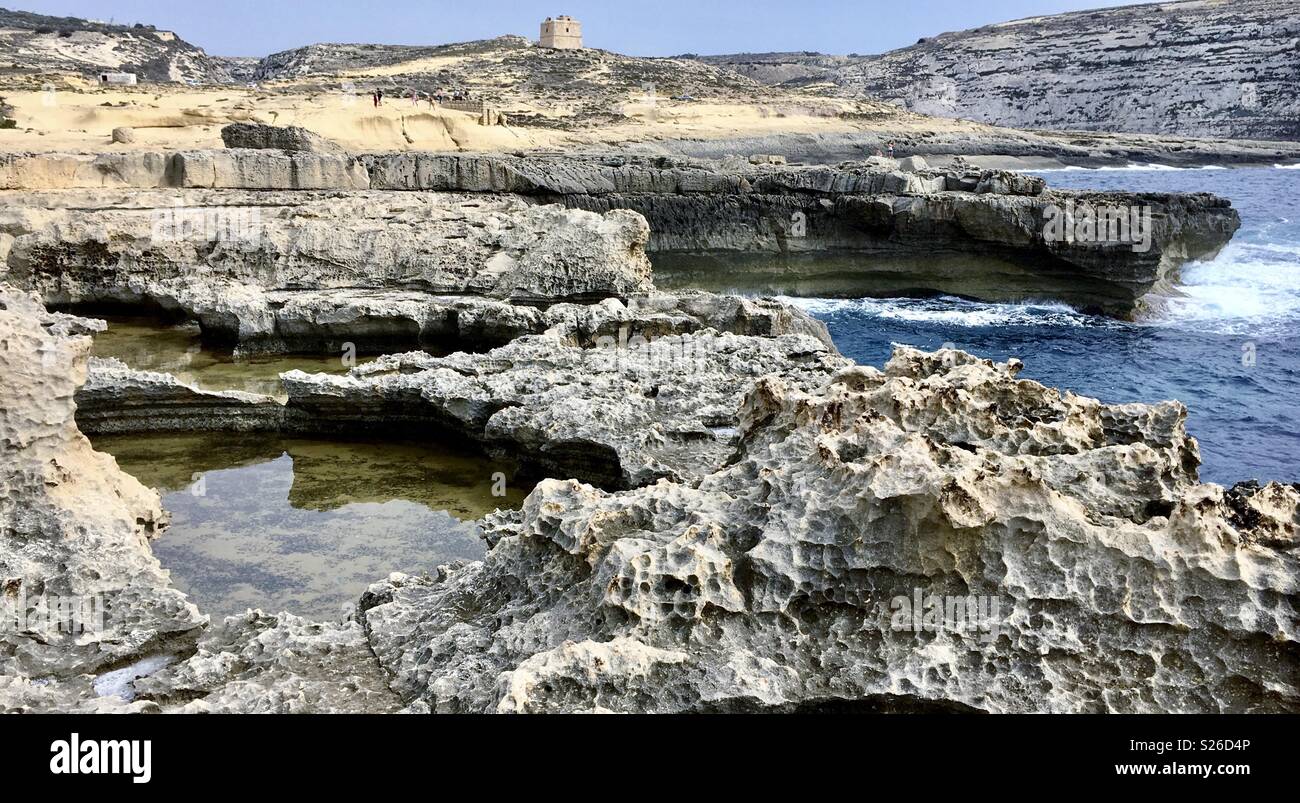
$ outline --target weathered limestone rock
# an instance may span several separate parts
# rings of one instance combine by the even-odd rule
[[[705,57],[706,62],[728,67],[766,83],[813,80],[843,96],[882,99],[920,113],[1024,128],[1165,133],[1256,140],[1300,140],[1300,96],[1296,90],[1296,32],[1300,23],[1300,11],[1291,0],[1193,0],[1189,2],[1132,5],[1034,17],[924,38],[914,45],[878,55],[850,57],[795,53]],[[1133,69],[1134,52],[1141,53],[1142,70]]]
[[[1071,193],[1057,191],[1037,197],[951,193],[910,196],[843,196],[833,199],[806,196],[741,196],[730,200],[701,197],[582,198],[580,205],[598,211],[632,206],[646,214],[652,225],[651,247],[661,282],[723,289],[740,285],[765,293],[826,296],[895,295],[919,288],[997,302],[1052,298],[1091,312],[1129,318],[1145,304],[1144,295],[1171,287],[1178,268],[1190,259],[1211,257],[1240,225],[1236,213],[1220,199],[1204,195],[1153,198],[1095,197],[1088,202],[1108,203],[1120,211],[1151,210],[1150,248],[1129,241],[1077,242],[1045,237],[1051,215],[1082,199]]]
[[[47,314],[36,298],[0,284],[0,348],[6,355],[0,390],[0,671],[7,688],[0,692],[0,710],[42,708],[46,701],[65,708],[90,705],[95,694],[90,676],[151,656],[172,653],[193,645],[205,620],[170,583],[147,544],[167,522],[157,494],[118,470],[112,457],[95,452],[74,421],[74,392],[85,377],[91,330],[82,319]]]
[[[363,190],[369,187],[369,178],[364,168],[351,157],[345,154],[249,149],[231,150],[181,151],[173,154],[167,186],[186,188],[235,189],[313,190]]]
[[[168,253],[171,247],[157,249],[161,261],[298,259],[276,236],[317,236],[331,251],[338,240],[379,248],[380,266],[396,258],[384,248],[419,246],[447,236],[399,213],[399,246],[367,239],[376,216],[365,211],[382,198],[387,211],[444,205],[450,196],[400,196],[375,192],[405,190],[521,196],[601,213],[627,209],[645,216],[651,228],[644,247],[658,255],[661,275],[721,290],[742,283],[759,292],[828,295],[884,295],[921,289],[994,301],[1052,298],[1095,312],[1125,317],[1141,307],[1144,294],[1167,291],[1185,261],[1211,257],[1241,224],[1229,202],[1211,195],[1145,194],[1046,191],[1042,178],[1004,171],[977,170],[963,164],[941,170],[924,168],[913,156],[906,171],[889,159],[811,167],[618,155],[550,156],[415,153],[373,154],[358,157],[261,149],[139,154],[140,164],[124,165],[102,157],[56,158],[39,168],[19,159],[0,165],[0,186],[20,186],[31,172],[54,172],[56,177],[41,177],[51,186],[167,186],[227,189],[335,189],[349,194],[296,214],[245,194],[142,193],[136,201],[117,196],[111,203],[135,207],[182,202],[261,209],[277,251],[270,255],[224,241],[215,253]],[[1123,211],[1151,209],[1150,239],[1138,248],[1128,239],[1087,242],[1048,237],[1047,219],[1066,204]],[[558,238],[618,264],[641,237],[632,228],[587,240],[583,226]],[[307,253],[300,260],[320,273],[356,273],[355,253]],[[108,242],[139,239],[115,213],[87,212]],[[471,246],[493,231],[474,221],[464,240]],[[491,273],[516,273],[516,266],[503,259],[491,265]],[[61,203],[46,196],[15,197],[12,203]],[[623,230],[632,220],[606,218],[607,227]],[[520,200],[497,198],[483,204],[493,209]],[[457,252],[456,245],[441,241],[437,250]],[[91,206],[105,208],[105,200],[90,199]],[[11,224],[14,237],[29,230]],[[339,225],[330,217],[347,212]]]
[[[184,384],[169,374],[133,370],[117,359],[91,358],[86,382],[76,393],[76,422],[81,431],[87,434],[176,431],[227,431],[232,432],[277,431],[283,427],[284,406],[272,397],[238,391],[206,391]]]
[[[765,374],[777,372],[795,383],[815,385],[847,363],[825,340],[808,333],[778,334],[782,328],[815,332],[819,327],[780,323],[771,336],[720,334],[685,315],[628,309],[613,300],[593,308],[551,308],[560,321],[543,335],[523,337],[485,354],[456,353],[440,359],[420,353],[383,357],[340,376],[292,371],[281,376],[289,397],[286,427],[308,430],[369,429],[436,432],[447,431],[476,441],[491,453],[507,455],[538,476],[573,476],[608,487],[634,487],[662,478],[696,478],[722,464],[734,444],[737,402],[751,383]]]
[[[174,296],[176,306],[201,322],[205,334],[238,344],[242,353],[271,352],[336,353],[348,345],[362,353],[399,352],[414,348],[455,346],[459,350],[478,351],[506,344],[521,336],[563,326],[573,342],[588,345],[634,327],[645,336],[688,333],[704,329],[747,335],[807,334],[831,345],[824,325],[800,311],[771,300],[722,296],[701,292],[631,296],[625,304],[613,298],[599,305],[556,304],[543,308],[472,296],[447,296],[411,291],[302,290],[262,291],[231,283],[221,283],[197,289],[190,287]]]
[[[131,150],[97,154],[27,153],[0,153],[0,190],[49,190],[87,188],[154,188],[168,185],[173,154],[167,152]]]
[[[362,368],[337,382],[291,373],[326,409],[330,398],[353,413],[376,401],[390,422],[407,410],[530,456],[554,475],[604,473],[610,491],[559,478],[542,482],[521,509],[484,518],[487,559],[378,582],[361,598],[357,621],[315,624],[287,614],[235,616],[198,638],[204,621],[167,583],[145,540],[163,521],[156,498],[91,450],[72,422],[72,393],[84,375],[90,323],[44,312],[34,297],[0,290],[0,340],[12,355],[53,354],[48,360],[13,359],[0,390],[0,573],[42,593],[101,594],[108,600],[104,635],[71,639],[42,626],[0,627],[0,709],[38,711],[784,711],[848,705],[868,710],[1110,711],[1299,711],[1300,489],[1276,484],[1200,485],[1181,404],[1107,405],[1016,378],[1020,363],[996,364],[951,350],[929,354],[900,347],[884,371],[851,365],[813,334],[721,335],[699,328],[707,320],[777,330],[804,325],[768,303],[697,295],[650,297],[644,306],[556,304],[544,311],[551,328],[484,355],[399,355]],[[95,368],[123,379],[118,365]]]
[[[274,149],[292,152],[308,152],[340,154],[344,152],[340,146],[322,136],[299,126],[280,127],[258,123],[234,123],[221,128],[222,143],[228,148],[261,149]]]
[[[111,133],[111,140],[113,143],[130,144],[135,141],[135,132],[133,128],[129,127],[115,127]]]
[[[191,713],[390,713],[402,708],[397,696],[388,688],[386,675],[372,656],[361,627],[355,622],[317,623],[289,614],[267,615],[257,610],[227,618],[222,626],[205,635],[193,656],[133,684],[140,697],[165,706],[168,712]]]
[[[591,211],[634,210],[648,218],[651,234],[648,246],[660,277],[720,289],[742,285],[765,292],[822,295],[886,295],[923,289],[993,301],[1052,298],[1095,312],[1124,317],[1132,315],[1148,292],[1167,290],[1182,263],[1214,255],[1241,225],[1229,202],[1212,195],[1144,194],[1048,191],[1041,177],[961,166],[943,170],[924,169],[914,160],[909,171],[876,161],[807,167],[629,156],[553,157],[414,153],[364,156],[373,188],[529,194]],[[1149,243],[1120,239],[1086,242],[1049,237],[1048,220],[1067,205],[1121,210],[1150,209]]]
[[[1233,492],[1195,482],[1196,443],[1185,434],[1180,404],[1108,406],[1015,378],[1019,363],[995,364],[953,351],[925,354],[901,347],[884,371],[854,366],[811,394],[775,377],[761,379],[743,403],[737,452],[726,466],[692,484],[669,481],[613,494],[570,480],[546,480],[529,496],[522,511],[485,518],[485,534],[494,547],[483,562],[448,566],[431,579],[396,576],[371,588],[362,602],[367,638],[405,701],[423,700],[434,711],[699,711],[812,710],[829,703],[909,710],[939,707],[993,711],[1300,711],[1299,595],[1300,491],[1275,484]]]
[[[905,172],[921,172],[929,169],[929,165],[923,157],[919,156],[910,156],[899,160],[899,169]]]
[[[349,294],[327,291],[260,293],[232,285],[223,294],[244,300],[225,309],[233,318],[221,324],[239,333],[242,351],[339,351],[346,346],[364,353],[384,344],[409,348],[419,344],[502,345],[528,334],[545,332],[575,355],[565,362],[582,364],[586,348],[620,349],[634,358],[649,355],[649,339],[702,333],[706,340],[681,345],[681,353],[663,352],[653,359],[680,362],[679,372],[700,364],[695,350],[721,332],[757,339],[788,335],[815,340],[818,348],[834,353],[825,325],[802,312],[774,301],[715,296],[707,293],[661,294],[633,298],[628,305],[611,298],[597,305],[555,304],[545,310],[474,297],[443,297],[400,291]],[[168,374],[134,370],[116,359],[91,359],[88,380],[77,392],[77,420],[83,432],[94,434],[135,432],[276,431],[331,434],[342,424],[393,430],[412,422],[441,418],[432,406],[407,409],[381,401],[371,384],[350,392],[345,402],[327,401],[323,410],[303,401],[287,409],[277,397],[233,391],[209,391],[190,386]],[[373,374],[422,372],[437,362],[423,353],[382,358]],[[476,371],[480,356],[462,355],[446,358],[455,370]],[[288,385],[300,390],[328,380],[318,375],[301,381],[294,373]],[[473,421],[472,437],[481,442],[483,421]],[[501,359],[482,357],[483,362],[498,368]],[[520,357],[519,376],[527,371]]]
[[[8,355],[0,387],[0,653],[0,712],[283,711],[287,712],[390,711],[400,707],[356,622],[317,624],[286,614],[270,617],[257,611],[231,618],[204,633],[208,620],[174,588],[148,547],[168,522],[157,495],[118,469],[112,457],[94,451],[75,423],[73,393],[85,379],[94,321],[45,312],[37,298],[0,283],[0,349]],[[163,375],[153,375],[135,389],[154,392],[171,385]],[[94,372],[122,377],[121,366],[97,361]]]
[[[41,292],[47,303],[147,302],[184,310],[185,299],[227,279],[254,289],[323,288],[405,288],[444,293],[466,293],[525,302],[600,298],[644,292],[650,288],[650,264],[643,250],[649,234],[644,219],[627,210],[601,215],[508,198],[437,194],[353,193],[347,194],[281,193],[272,198],[253,193],[158,191],[116,195],[77,193],[24,194],[0,211],[0,230],[13,238],[7,253],[8,280]]]

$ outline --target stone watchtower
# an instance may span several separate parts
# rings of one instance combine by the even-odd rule
[[[540,42],[541,47],[557,49],[579,49],[583,48],[581,29],[581,23],[568,16],[562,15],[553,19],[549,17],[541,23]]]

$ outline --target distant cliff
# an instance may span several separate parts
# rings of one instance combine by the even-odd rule
[[[745,54],[702,58],[717,66],[726,66],[764,83],[817,87],[846,97],[870,96],[900,104],[913,111],[1022,128],[1055,128],[1253,139],[1300,140],[1300,3],[1295,0],[1188,0],[1037,17],[922,39],[915,45],[876,56],[831,56],[815,53]]]
[[[145,24],[121,25],[69,17],[56,17],[0,8],[0,74],[77,73],[90,74],[108,70],[135,73],[141,80],[158,81],[224,83],[232,80],[228,66],[174,34]]]

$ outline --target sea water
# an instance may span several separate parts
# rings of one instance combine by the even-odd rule
[[[831,300],[788,298],[826,322],[840,351],[863,364],[882,365],[895,342],[932,350],[947,344],[997,361],[1016,356],[1026,364],[1021,376],[1113,403],[1178,399],[1189,407],[1188,429],[1201,443],[1203,480],[1229,484],[1251,478],[1300,482],[1300,170],[1284,168],[1186,170],[1133,167],[1128,169],[1043,171],[1042,175],[1053,187],[1142,192],[1211,192],[1230,199],[1242,218],[1242,228],[1216,258],[1184,266],[1180,296],[1146,321],[1131,323],[1085,315],[1063,305],[1050,303],[990,304],[952,298]]]

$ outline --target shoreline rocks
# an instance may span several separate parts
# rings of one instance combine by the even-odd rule
[[[683,481],[701,476],[726,461],[735,442],[737,401],[752,381],[774,371],[801,385],[814,385],[849,362],[821,341],[807,335],[751,336],[701,332],[646,338],[635,330],[625,341],[585,349],[568,343],[558,331],[526,336],[484,354],[457,353],[441,359],[418,354],[386,356],[341,376],[295,372],[284,374],[290,425],[314,430],[388,430],[447,431],[477,443],[488,453],[516,461],[527,475],[575,477],[608,488],[638,487],[665,478]]]
[[[1049,190],[1040,178],[957,163],[940,169],[875,160],[817,167],[606,155],[562,157],[448,154],[371,154],[350,159],[358,178],[332,184],[339,192],[263,193],[280,187],[320,186],[320,181],[283,180],[283,171],[265,159],[312,159],[318,155],[257,149],[174,153],[172,157],[148,153],[142,172],[160,171],[178,186],[242,187],[237,190],[125,190],[119,195],[16,193],[0,224],[11,281],[40,287],[51,303],[73,303],[73,291],[35,273],[112,271],[116,285],[128,285],[139,272],[161,281],[191,268],[275,290],[344,286],[474,293],[529,303],[625,296],[648,288],[649,252],[666,278],[685,276],[692,285],[723,289],[747,283],[754,292],[830,296],[944,293],[997,302],[1054,299],[1099,314],[1130,318],[1144,306],[1143,295],[1170,292],[1182,264],[1215,255],[1241,224],[1229,202],[1209,194],[1109,193]],[[1140,237],[1055,236],[1050,224],[1069,208],[1099,208],[1146,222]],[[242,214],[251,221],[179,242],[157,236],[157,220],[192,213],[200,224]],[[561,276],[559,287],[537,283],[539,275]]]
[[[237,283],[248,291],[287,289],[404,289],[446,294],[471,294],[523,303],[602,299],[646,292],[651,288],[649,261],[643,250],[649,234],[644,218],[625,210],[604,215],[517,200],[461,194],[329,193],[276,194],[175,191],[130,192],[119,195],[81,193],[24,194],[0,213],[0,230],[7,235],[0,254],[5,259],[8,281],[41,292],[47,303],[58,305],[108,303],[153,304],[201,319],[217,317],[222,306],[239,303]]]
[[[581,211],[546,201],[657,204],[679,216],[689,237],[758,238],[742,218],[807,208],[811,235],[858,245],[888,227],[880,243],[957,247],[977,235],[1037,255],[1042,209],[1076,194],[1054,192],[1032,177],[962,167],[897,171],[888,161],[810,170],[766,162],[730,168],[668,161],[391,157],[386,182],[454,182],[461,192],[102,191],[83,209],[87,193],[24,193],[0,212],[0,252],[10,285],[0,285],[0,338],[14,367],[0,382],[0,573],[6,598],[22,589],[106,600],[107,626],[74,641],[37,626],[0,628],[0,710],[261,711],[802,711],[843,704],[871,710],[1084,711],[1299,711],[1300,489],[1282,485],[1203,486],[1181,403],[1108,405],[1017,378],[1020,365],[900,347],[881,371],[838,355],[823,324],[774,300],[655,291],[646,252],[652,230],[635,210]],[[255,611],[211,624],[173,588],[147,546],[166,522],[157,497],[92,449],[77,427],[76,408],[93,431],[278,430],[287,434],[377,428],[411,439],[455,434],[544,478],[520,508],[481,519],[487,558],[376,581],[346,621],[326,623]],[[287,399],[193,389],[172,377],[87,358],[96,322],[45,311],[40,302],[141,304],[198,319],[206,335],[254,350],[316,349],[343,340],[379,348],[444,340],[481,352],[391,354],[341,375],[282,373]],[[1103,248],[1052,251],[1114,308],[1169,279],[1171,264],[1230,238],[1237,215],[1213,196],[1098,194],[1094,199],[1159,207],[1155,255],[1117,261]],[[255,236],[158,237],[154,226],[177,199],[203,210],[257,209]],[[236,179],[264,180],[262,160],[229,151]],[[126,674],[127,700],[105,695]]]
[[[284,424],[284,406],[273,397],[238,391],[205,391],[180,382],[170,374],[135,370],[116,359],[90,358],[86,380],[76,394],[76,420],[78,428],[87,435],[156,432],[191,432],[214,431],[238,432],[280,431]]]
[[[1300,706],[1296,671],[1297,488],[1270,484],[1250,497],[1253,524],[1242,526],[1222,488],[1195,482],[1195,443],[1185,435],[1181,405],[1105,405],[1014,378],[1018,364],[996,364],[951,350],[928,354],[900,347],[884,370],[852,366],[812,393],[795,389],[777,377],[762,379],[742,404],[738,452],[725,466],[694,483],[670,482],[610,494],[574,481],[547,480],[530,495],[522,511],[489,516],[483,526],[493,548],[482,562],[449,566],[435,578],[394,577],[372,587],[362,605],[367,635],[400,694],[439,712],[655,712],[802,711],[830,704],[931,711],[936,706],[997,712],[1296,711]]]
[[[80,319],[46,312],[37,298],[0,283],[0,342],[8,355],[0,386],[0,673],[0,710],[100,710],[111,701],[99,701],[92,685],[95,676],[150,656],[174,654],[192,648],[207,620],[171,583],[147,545],[167,524],[158,495],[118,469],[112,457],[94,451],[74,420],[74,392],[85,379],[92,327]]]
[[[547,452],[575,467],[596,465],[595,443],[617,455],[622,478],[605,491],[553,471],[515,511],[499,511],[479,522],[490,550],[484,560],[432,568],[428,576],[393,575],[370,586],[350,620],[331,624],[254,612],[209,625],[173,590],[147,548],[164,518],[156,497],[88,447],[73,421],[72,391],[83,381],[93,322],[44,312],[35,296],[0,290],[0,339],[24,354],[54,353],[50,360],[17,360],[1,386],[6,464],[0,501],[0,568],[50,592],[102,594],[109,602],[108,634],[73,643],[31,630],[0,629],[3,710],[160,711],[813,711],[829,705],[893,711],[1300,711],[1296,602],[1300,597],[1300,489],[1274,483],[1222,487],[1197,483],[1198,452],[1179,403],[1108,405],[1017,378],[1019,362],[999,364],[954,351],[926,353],[900,346],[883,370],[850,364],[812,333],[780,333],[804,324],[743,299],[665,296],[639,311],[616,301],[551,307],[552,327],[485,354],[399,355],[363,366],[341,381],[287,374],[322,397],[331,390],[420,403],[483,428],[512,450]],[[712,340],[701,365],[653,362],[656,347]],[[597,341],[623,328],[660,333],[645,351],[602,349]],[[769,336],[679,330],[694,307],[696,328],[708,318],[772,330]],[[108,695],[108,672],[119,668],[130,700]],[[178,391],[156,375],[136,390]],[[96,363],[93,372],[124,374],[118,365]],[[562,446],[575,436],[588,444],[581,453]]]

